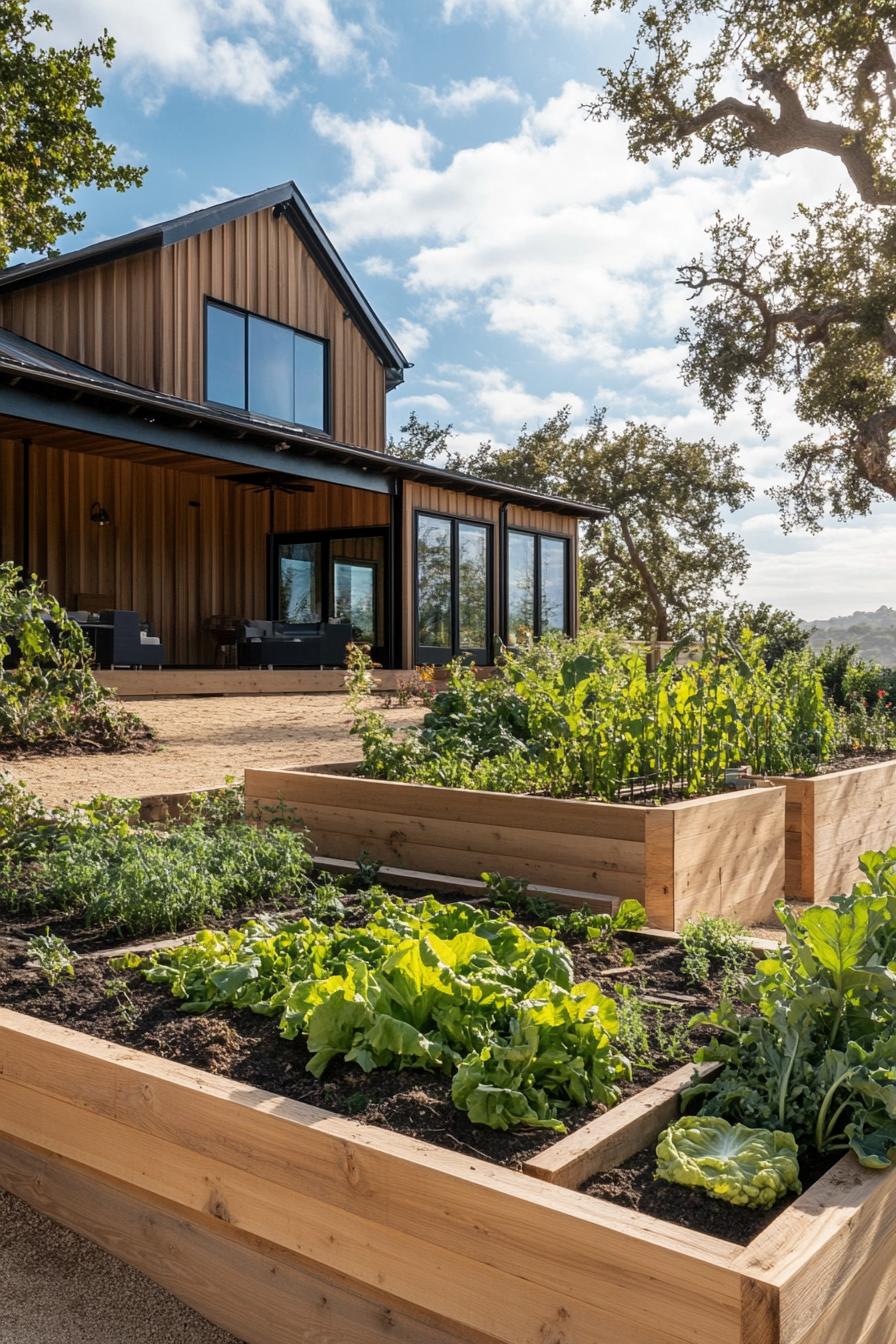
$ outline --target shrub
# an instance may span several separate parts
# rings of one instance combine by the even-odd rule
[[[25,583],[20,569],[9,561],[0,563],[0,751],[69,749],[119,752],[151,737],[150,729],[95,680],[91,672],[92,652],[79,626],[70,620],[62,607],[35,578]]]

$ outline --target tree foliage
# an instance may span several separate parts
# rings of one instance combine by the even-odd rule
[[[726,622],[729,638],[736,641],[740,637],[743,630],[747,629],[764,639],[763,656],[767,666],[771,667],[789,653],[800,654],[808,648],[811,632],[792,611],[775,607],[766,602],[755,604],[737,602],[728,613]]]
[[[729,411],[737,394],[746,393],[758,428],[767,433],[763,404],[770,387],[795,394],[797,412],[818,431],[792,446],[787,455],[788,483],[776,492],[785,525],[819,526],[827,508],[840,518],[865,513],[883,496],[896,497],[893,435],[896,430],[896,229],[891,210],[896,203],[896,7],[888,0],[792,0],[778,5],[752,0],[733,7],[708,0],[592,0],[595,13],[616,9],[639,14],[635,47],[616,70],[603,69],[604,89],[591,110],[595,116],[619,115],[626,124],[631,156],[642,161],[667,151],[677,164],[697,150],[703,163],[737,164],[744,156],[780,157],[805,148],[838,158],[854,190],[816,208],[801,207],[792,238],[761,241],[747,219],[715,220],[707,252],[679,270],[693,303],[693,327],[681,333],[689,348],[683,371],[719,418]]]
[[[437,421],[431,424],[420,419],[415,411],[411,411],[408,419],[401,427],[399,440],[390,435],[387,450],[390,454],[406,461],[420,463],[431,461],[446,455],[452,431],[452,425],[443,426]]]
[[[96,40],[61,49],[46,44],[43,36],[53,28],[48,14],[30,8],[28,0],[0,0],[0,86],[4,90],[0,111],[0,265],[7,265],[10,254],[19,249],[46,253],[62,234],[80,232],[85,222],[85,211],[73,209],[76,190],[90,185],[123,191],[142,182],[146,168],[115,163],[116,147],[101,140],[89,114],[104,103],[100,80],[93,70],[95,62],[109,68],[114,57],[115,42],[105,29]]]
[[[522,428],[515,444],[506,449],[485,441],[472,455],[452,453],[445,430],[426,426],[449,467],[492,480],[608,507],[608,522],[586,524],[582,530],[582,589],[585,614],[637,637],[668,639],[743,578],[750,562],[743,542],[724,525],[724,511],[740,509],[753,495],[738,466],[735,448],[704,440],[675,439],[658,426],[630,422],[619,432],[609,430],[602,411],[595,411],[582,431],[573,432],[569,408],[564,408],[535,429]],[[414,443],[423,444],[427,436],[418,420]],[[414,460],[428,460],[429,451]]]

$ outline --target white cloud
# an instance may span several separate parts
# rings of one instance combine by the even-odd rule
[[[403,418],[406,413],[411,410],[422,410],[434,413],[438,415],[446,415],[451,413],[451,403],[443,396],[439,394],[419,394],[393,398],[391,409]]]
[[[688,317],[686,292],[676,284],[676,267],[704,248],[706,227],[716,211],[748,214],[764,233],[786,226],[798,199],[822,199],[843,177],[839,165],[808,155],[736,171],[691,164],[676,173],[665,159],[644,165],[629,161],[625,133],[616,122],[587,122],[582,109],[595,90],[572,81],[542,106],[522,112],[518,131],[507,138],[461,148],[442,165],[437,159],[438,143],[424,125],[374,118],[353,122],[320,109],[315,121],[318,131],[349,153],[349,176],[322,205],[322,212],[341,245],[348,247],[377,240],[410,245],[405,272],[410,290],[435,304],[463,301],[492,330],[537,348],[548,360],[592,361],[603,377],[632,358],[630,348],[641,349],[641,361],[655,363],[648,388],[652,397],[674,395],[679,352],[674,351],[674,334]]]
[[[313,127],[322,137],[342,147],[348,153],[350,161],[349,184],[354,188],[375,190],[382,180],[394,180],[427,167],[439,143],[421,122],[415,126],[380,116],[357,122],[322,107],[316,107],[312,120]],[[379,230],[379,236],[390,236],[387,230]],[[363,233],[358,231],[356,238],[362,237]]]
[[[290,81],[297,59],[306,54],[318,68],[331,74],[359,56],[363,35],[360,24],[342,18],[333,0],[151,0],[50,0],[48,7],[54,21],[53,42],[71,42],[107,27],[117,41],[116,66],[148,111],[156,110],[172,87],[184,87],[201,96],[230,98],[242,104],[276,106],[290,100],[295,91]]]
[[[449,23],[458,19],[473,19],[488,22],[504,18],[518,23],[535,17],[549,22],[558,21],[567,24],[580,25],[586,21],[593,26],[601,20],[595,17],[587,0],[442,0],[442,18]]]
[[[572,391],[553,391],[544,396],[538,396],[527,391],[523,383],[511,377],[506,371],[496,368],[482,369],[466,368],[454,366],[445,371],[459,375],[469,398],[489,419],[491,423],[507,428],[518,429],[525,422],[532,429],[565,406],[570,406],[573,416],[581,416],[586,410],[585,403],[579,395]]]
[[[413,360],[428,347],[430,338],[428,329],[424,324],[403,318],[393,328],[393,334],[403,352],[409,359]]]
[[[466,81],[453,81],[441,92],[431,87],[418,87],[418,91],[423,102],[433,107],[443,115],[465,115],[486,103],[500,102],[519,104],[522,98],[513,81],[507,78],[492,79],[480,76]]]
[[[359,265],[365,273],[372,276],[386,278],[393,278],[396,274],[396,268],[393,261],[378,255],[372,255],[362,260]]]
[[[198,211],[237,197],[240,193],[228,187],[222,186],[213,187],[203,194],[169,209],[163,208],[152,214],[139,218],[135,221],[139,227],[144,227],[154,223],[175,218]]]

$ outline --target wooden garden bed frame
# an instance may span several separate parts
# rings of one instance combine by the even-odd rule
[[[136,1266],[209,1318],[251,1344],[607,1344],[889,1344],[896,1287],[896,1173],[867,1173],[846,1157],[745,1248],[629,1211],[565,1187],[582,1179],[581,1153],[573,1178],[563,1152],[583,1140],[591,1162],[613,1161],[650,1141],[672,1115],[676,1082],[648,1090],[556,1146],[553,1173],[545,1180],[546,1153],[529,1164],[531,1175],[511,1171],[7,1010],[0,1010],[0,1185]]]
[[[809,778],[782,777],[773,781],[786,789],[786,845],[785,896],[807,902],[825,902],[836,894],[849,891],[858,876],[857,857],[868,850],[885,850],[896,844],[896,759]]]
[[[321,856],[354,860],[365,850],[387,864],[450,876],[476,878],[485,870],[574,891],[641,900],[653,928],[679,929],[695,913],[722,914],[748,924],[770,919],[774,901],[784,895],[784,786],[774,785],[652,807],[463,790],[359,778],[352,764],[289,770],[246,770],[245,777],[247,815],[281,806],[307,829]]]

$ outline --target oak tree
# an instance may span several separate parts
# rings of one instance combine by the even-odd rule
[[[47,44],[45,35],[53,28],[48,14],[30,8],[28,0],[0,0],[0,267],[19,249],[46,254],[61,235],[81,231],[85,221],[85,211],[75,209],[75,191],[86,186],[123,190],[141,184],[146,168],[115,163],[116,147],[101,140],[91,119],[91,112],[103,104],[101,84],[93,63],[110,66],[115,53],[114,39],[105,31],[95,40],[60,49]]]
[[[776,492],[785,524],[818,528],[828,508],[839,518],[868,512],[876,499],[896,496],[896,231],[896,8],[891,0],[742,0],[737,5],[710,0],[592,0],[595,13],[614,10],[638,15],[634,47],[616,69],[602,69],[603,90],[590,110],[598,118],[615,113],[626,124],[630,154],[640,161],[668,152],[676,164],[695,152],[703,163],[736,164],[745,158],[813,151],[838,159],[844,171],[844,189],[822,207],[801,207],[792,238],[762,240],[746,218],[717,219],[709,232],[709,250],[679,270],[693,302],[693,326],[681,334],[689,347],[683,370],[718,418],[726,414],[739,394],[746,393],[758,428],[767,433],[764,405],[770,387],[795,394],[796,410],[816,431],[792,446],[787,455],[788,482]]]

